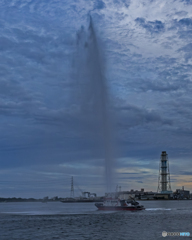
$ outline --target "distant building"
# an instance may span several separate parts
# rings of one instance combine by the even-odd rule
[[[190,199],[191,198],[190,193],[190,191],[188,190],[184,190],[184,186],[183,185],[182,189],[176,189],[176,190],[173,194],[174,199]]]
[[[140,195],[139,197],[138,195],[138,199],[145,200],[154,200],[154,197],[156,193],[154,192],[145,192],[145,193]]]
[[[173,199],[173,193],[158,193],[154,195],[154,199],[159,200],[169,200]]]
[[[130,191],[123,191],[114,193],[110,195],[110,194],[105,195],[107,196],[116,197],[122,199],[126,199],[124,200],[131,198],[129,197],[133,197],[137,199],[146,200],[153,200],[156,193],[157,192],[151,192],[153,191],[147,192],[145,192],[143,188],[140,190],[135,190],[131,189]]]

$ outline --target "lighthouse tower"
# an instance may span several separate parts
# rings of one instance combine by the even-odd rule
[[[157,192],[162,193],[172,193],[171,189],[170,178],[169,166],[168,155],[166,152],[167,151],[162,151],[160,161],[159,168],[159,172],[158,187]]]

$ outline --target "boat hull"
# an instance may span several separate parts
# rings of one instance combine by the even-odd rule
[[[99,209],[97,210],[110,211],[120,211],[118,210],[123,211],[121,210],[126,211],[138,211],[146,209],[143,207],[130,207],[114,206],[97,206],[97,205],[95,206]]]

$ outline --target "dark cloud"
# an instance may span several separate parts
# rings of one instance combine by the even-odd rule
[[[189,28],[192,28],[192,19],[190,18],[182,18],[184,19],[180,19],[178,22],[179,25],[181,26],[185,26]]]
[[[180,171],[180,174],[183,175],[187,175],[192,176],[192,172],[186,171]]]
[[[190,43],[188,44],[183,47],[179,49],[178,48],[178,52],[184,52],[185,53],[184,56],[185,60],[187,61],[192,58],[192,43]]]
[[[140,82],[139,88],[143,91],[149,91],[149,90],[161,92],[165,92],[176,91],[180,89],[181,87],[181,85],[179,84],[175,84],[174,82],[172,83],[166,82],[152,81],[148,79],[144,80],[142,79],[138,81]]]
[[[137,176],[135,177],[119,177],[120,180],[134,180],[143,179],[143,177]],[[143,182],[141,181],[139,181],[139,182]],[[137,181],[137,182],[138,182],[138,181]]]
[[[192,4],[192,0],[180,0],[180,1],[185,3],[188,4]]]
[[[103,9],[106,7],[105,3],[101,0],[96,0],[94,4],[94,8],[96,9],[100,9],[98,10]]]
[[[160,33],[165,31],[165,24],[158,20],[152,21],[147,21],[143,18],[138,18],[136,19],[135,20],[137,24],[138,24],[145,29],[151,33],[151,34],[156,33]]]
[[[113,2],[117,5],[122,5],[126,7],[127,9],[130,5],[130,0],[113,0]]]
[[[181,11],[174,13],[179,16],[186,16],[187,14],[187,12],[185,11]]]
[[[177,29],[178,31],[178,35],[181,37],[179,38],[186,39],[191,39],[192,31],[192,19],[190,18],[183,18],[179,20],[174,20],[173,22],[172,29]]]
[[[183,31],[181,30],[179,31],[178,32],[178,33],[181,39],[189,39],[189,41],[192,37],[192,30]]]
[[[192,43],[190,43],[186,45],[178,50],[179,51],[188,52],[192,52]]]
[[[138,126],[140,125],[153,123],[164,124],[168,124],[168,125],[172,124],[172,121],[168,119],[162,119],[160,115],[154,111],[149,111],[145,109],[143,109],[133,105],[129,105],[121,106],[117,105],[119,106],[117,107],[119,112],[118,117],[119,115],[119,123],[122,128],[122,126],[131,127]]]
[[[13,49],[15,46],[14,42],[9,39],[5,37],[0,37],[0,51],[8,51],[9,49],[9,51]]]

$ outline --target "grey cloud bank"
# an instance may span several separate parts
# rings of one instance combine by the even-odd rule
[[[91,112],[80,111],[82,101],[89,101],[91,96],[82,96],[79,91],[79,82],[82,76],[77,77],[76,56],[77,58],[76,39],[77,33],[81,28],[88,29],[88,13],[91,13],[106,63],[105,69],[112,105],[110,112],[113,116],[115,140],[117,147],[116,156],[117,184],[121,185],[122,189],[143,187],[149,190],[156,190],[157,186],[158,162],[161,151],[167,150],[170,160],[170,168],[173,180],[172,187],[175,188],[183,185],[192,190],[191,177],[188,170],[192,167],[191,158],[192,130],[191,121],[192,115],[191,111],[192,99],[191,94],[192,86],[191,82],[192,66],[191,54],[192,20],[192,1],[128,1],[118,0],[88,1],[41,1],[13,0],[0,2],[0,130],[1,134],[0,145],[0,196],[9,196],[38,197],[58,195],[63,196],[69,195],[70,187],[70,179],[72,175],[82,189],[87,190],[94,190],[102,195],[105,190],[103,150],[98,151],[95,146],[99,143],[89,134],[94,125],[95,119]],[[95,129],[94,134],[99,134]]]

